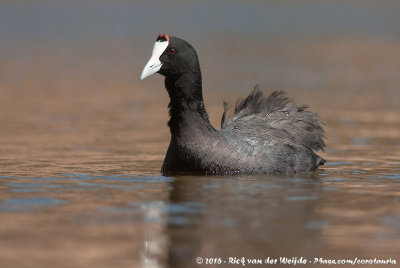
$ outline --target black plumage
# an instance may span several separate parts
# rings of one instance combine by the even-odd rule
[[[171,133],[171,141],[162,168],[162,173],[166,174],[183,173],[208,173],[219,174],[242,173],[287,174],[310,171],[315,169],[326,161],[313,152],[324,149],[324,131],[316,114],[306,110],[307,106],[298,106],[287,98],[283,91],[275,91],[265,98],[259,88],[255,87],[248,97],[236,103],[234,113],[231,117],[225,116],[229,106],[224,102],[224,111],[221,122],[221,130],[216,130],[210,123],[204,104],[202,92],[202,81],[200,67],[196,52],[192,46],[184,40],[166,35],[169,44],[159,58],[162,65],[158,72],[165,76],[165,86],[170,97],[169,111],[170,115],[169,125]]]

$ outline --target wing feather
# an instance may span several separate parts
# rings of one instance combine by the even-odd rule
[[[304,105],[298,106],[287,97],[285,92],[281,91],[274,91],[268,97],[264,97],[262,92],[257,85],[248,97],[242,100],[238,100],[235,106],[234,113],[231,117],[225,117],[229,106],[224,102],[224,111],[221,122],[221,130],[224,131],[232,130],[237,135],[242,135],[246,138],[267,138],[272,136],[283,141],[290,141],[290,143],[297,145],[302,145],[312,150],[324,150],[325,145],[324,138],[324,131],[321,123],[316,113],[307,110],[308,107]]]

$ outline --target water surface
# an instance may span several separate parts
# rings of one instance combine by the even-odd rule
[[[400,52],[398,3],[394,1],[347,1],[325,4],[315,1],[268,3],[257,1],[245,5],[240,2],[195,4],[178,1],[155,8],[149,3],[121,1],[114,4],[90,1],[83,2],[41,1],[35,3],[5,2],[0,11],[0,32],[4,38],[0,59],[0,267],[203,267],[195,262],[196,258],[258,258],[301,257],[309,259],[400,258],[400,76]],[[154,76],[139,83],[140,72],[150,54],[152,43],[158,33],[164,31],[188,39],[198,51],[203,72],[205,101],[213,126],[219,126],[223,99],[233,103],[250,92],[254,84],[260,84],[266,94],[276,89],[283,89],[299,104],[308,104],[326,124],[327,150],[322,155],[328,162],[315,172],[286,176],[163,176],[159,173],[170,138],[166,124],[168,97],[161,77]]]

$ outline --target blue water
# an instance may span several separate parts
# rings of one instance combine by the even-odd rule
[[[90,1],[86,2],[54,1],[50,5],[48,1],[23,2],[7,1],[3,3],[0,12],[0,34],[4,40],[57,40],[68,41],[75,40],[80,41],[92,38],[102,38],[127,39],[140,35],[144,37],[153,36],[159,32],[167,32],[189,37],[220,34],[221,32],[236,33],[240,36],[268,37],[281,36],[296,36],[304,38],[316,36],[333,36],[342,35],[377,36],[391,39],[400,37],[398,12],[400,8],[400,4],[395,1],[386,1],[384,4],[378,1],[348,1],[344,2],[332,1],[328,2],[310,1],[306,4],[301,2],[285,1],[273,2],[255,1],[243,3],[242,1],[206,1],[187,3],[179,1],[166,2],[150,1],[124,1],[120,0],[111,2],[100,1],[93,5]]]
[[[57,199],[58,198],[42,197],[31,197],[29,198],[10,198],[2,200],[0,204],[0,210],[3,211],[13,211],[18,212],[30,210],[50,206],[55,206],[67,203],[63,200]]]

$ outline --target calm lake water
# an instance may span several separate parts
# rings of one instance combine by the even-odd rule
[[[40,1],[36,3],[28,1],[5,1],[0,9],[0,32],[2,36],[0,62],[0,267],[238,267],[229,263],[229,258],[264,259],[302,257],[308,260],[305,267],[314,266],[315,257],[327,260],[384,259],[400,260],[400,50],[400,4],[396,1],[331,1],[271,2],[255,1],[249,4],[237,1],[192,3],[177,1],[167,4],[118,0],[111,4],[105,1]],[[219,127],[223,99],[233,104],[238,97],[245,97],[257,83],[266,94],[276,89],[284,90],[299,104],[307,104],[325,123],[327,150],[322,155],[328,162],[315,172],[286,176],[161,176],[160,170],[169,142],[167,96],[161,76],[155,75],[140,83],[139,76],[150,54],[156,35],[165,32],[186,39],[197,49],[202,67],[205,103],[213,125]],[[205,265],[211,259],[221,258],[222,264]],[[195,264],[198,257],[202,257],[203,265]],[[373,267],[392,267],[378,264]]]

